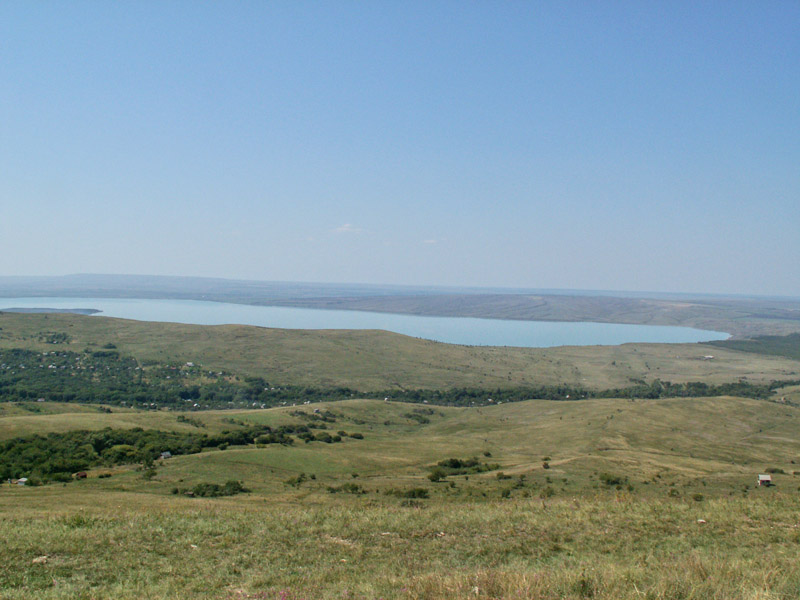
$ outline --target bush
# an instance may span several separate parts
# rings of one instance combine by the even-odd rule
[[[440,468],[434,468],[428,476],[428,479],[433,482],[438,482],[443,479],[447,476],[446,472]]]
[[[337,487],[333,486],[329,486],[326,490],[330,493],[338,493],[340,492],[358,495],[366,493],[364,489],[360,485],[350,482]]]
[[[614,475],[609,473],[604,472],[599,475],[601,482],[608,486],[615,486],[622,485],[627,482],[627,478],[622,477],[618,475]]]
[[[297,476],[289,479],[284,482],[284,483],[293,487],[299,487],[306,479],[305,473],[301,473]]]
[[[244,487],[242,482],[235,480],[228,480],[225,484],[221,485],[213,483],[199,483],[189,490],[182,488],[172,488],[172,494],[184,494],[193,497],[214,497],[231,496],[236,494],[249,492],[250,490]]]

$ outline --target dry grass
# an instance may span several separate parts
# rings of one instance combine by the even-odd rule
[[[352,497],[341,503],[275,505],[251,500],[156,500],[112,493],[101,498],[92,511],[57,506],[2,515],[0,535],[7,542],[0,551],[0,588],[4,598],[226,598],[332,598],[440,599],[463,598],[553,599],[560,598],[740,599],[795,598],[800,587],[798,500],[793,494],[743,499],[719,499],[701,503],[683,501],[590,496],[550,501],[434,502],[424,509],[403,507],[386,499]],[[35,557],[47,556],[44,564],[33,564]]]

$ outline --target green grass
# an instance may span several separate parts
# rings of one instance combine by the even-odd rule
[[[210,430],[232,427],[226,420],[277,425],[303,421],[291,412],[324,407],[337,417],[328,429],[363,433],[364,440],[347,439],[337,444],[295,442],[294,446],[236,447],[162,460],[150,480],[134,466],[94,469],[86,480],[30,488],[0,484],[0,598],[41,598],[47,600],[124,598],[173,599],[303,599],[597,598],[789,600],[800,592],[800,533],[797,528],[800,444],[796,406],[737,397],[637,401],[607,399],[569,402],[532,401],[477,408],[436,408],[424,425],[404,416],[413,406],[373,399],[254,411],[209,411],[190,414]],[[42,403],[40,415],[18,416],[18,406],[0,415],[0,435],[102,425],[183,430],[175,412],[117,411],[107,414]],[[509,478],[499,480],[497,471],[448,477],[436,484],[427,479],[430,467],[445,458],[472,456],[497,464]],[[230,479],[241,479],[253,492],[220,499],[190,498],[170,492],[202,482],[221,484]],[[774,489],[754,488],[755,476],[767,468],[780,468]],[[389,492],[426,489],[430,498],[410,501]],[[349,482],[362,487],[364,494],[328,492]],[[288,482],[303,472],[308,478],[298,486]]]
[[[606,599],[645,598],[669,600],[677,598],[794,599],[800,589],[800,567],[796,559],[800,541],[795,524],[800,504],[796,496],[770,492],[755,498],[716,499],[703,502],[633,498],[626,494],[575,499],[494,501],[490,503],[430,502],[421,509],[374,497],[350,496],[325,504],[287,505],[234,499],[145,499],[129,494],[110,494],[90,509],[68,506],[42,511],[28,508],[0,519],[0,588],[5,599],[140,598],[158,599],[215,598],[323,599],[364,598],[409,599],[492,598],[593,598]],[[23,506],[29,498],[15,491],[15,499]],[[42,565],[32,562],[38,557],[47,557]]]
[[[766,382],[800,377],[800,361],[782,357],[739,352],[701,344],[627,344],[619,346],[563,347],[546,349],[460,346],[427,341],[382,331],[321,330],[317,331],[271,329],[246,326],[203,326],[145,322],[76,315],[0,314],[0,348],[25,347],[40,351],[98,349],[111,342],[122,354],[132,356],[141,362],[191,362],[209,369],[263,377],[272,384],[321,386],[341,386],[364,390],[403,388],[437,388],[474,387],[490,389],[567,383],[600,390],[628,386],[635,380],[684,382],[701,380],[710,384],[737,381]],[[65,344],[51,344],[41,341],[41,332],[66,333],[71,341]]]

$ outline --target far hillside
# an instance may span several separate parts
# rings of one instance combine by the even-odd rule
[[[258,377],[273,386],[310,386],[323,389],[346,388],[360,391],[471,388],[488,390],[561,385],[597,390],[632,387],[658,380],[671,383],[702,382],[709,385],[745,382],[764,385],[776,380],[800,380],[800,361],[788,357],[744,352],[703,344],[627,344],[619,346],[537,348],[478,347],[443,344],[382,331],[319,330],[287,330],[242,326],[205,326],[144,322],[77,315],[0,313],[0,350],[23,349],[32,352],[59,352],[88,353],[100,358],[105,351],[133,360],[139,368],[193,365],[213,377]]]

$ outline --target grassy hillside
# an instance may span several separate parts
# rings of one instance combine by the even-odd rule
[[[214,429],[256,423],[276,425],[313,420],[314,408],[328,409],[336,418],[327,427],[362,432],[365,439],[342,442],[236,447],[171,458],[150,474],[131,465],[91,470],[88,479],[40,487],[0,486],[0,596],[11,599],[146,598],[290,599],[323,598],[449,599],[454,598],[652,598],[720,598],[745,600],[795,597],[800,585],[797,524],[799,476],[792,475],[800,456],[797,407],[751,399],[710,398],[650,401],[594,400],[571,402],[534,401],[479,408],[431,408],[425,419],[411,418],[413,405],[366,400],[266,410],[191,413],[196,428]],[[177,432],[187,425],[173,412],[77,412],[43,403],[41,414],[21,416],[17,406],[0,416],[0,437],[31,431],[59,431],[71,427],[156,427]],[[235,477],[253,491],[223,499],[191,498],[171,491],[201,482],[221,483]],[[486,472],[451,475],[435,483],[427,476],[442,459],[474,457],[491,468]],[[755,488],[756,474],[772,467],[777,487]]]
[[[575,493],[604,488],[599,473],[610,473],[632,485],[640,494],[691,493],[722,495],[739,492],[767,468],[781,469],[790,475],[775,475],[786,485],[800,485],[800,479],[793,481],[794,461],[800,460],[800,407],[773,402],[726,397],[716,398],[637,401],[619,400],[590,400],[570,402],[531,401],[478,408],[415,407],[407,404],[368,400],[359,400],[255,411],[208,411],[191,414],[189,423],[173,412],[130,411],[107,413],[67,412],[26,416],[0,416],[0,439],[67,430],[139,427],[166,431],[214,433],[251,424],[281,425],[298,424],[364,434],[362,440],[347,438],[339,444],[297,441],[292,446],[233,446],[227,450],[175,457],[159,466],[157,477],[147,482],[129,468],[121,468],[119,478],[76,483],[75,485],[165,494],[180,481],[242,479],[257,493],[282,498],[326,497],[328,486],[350,480],[353,473],[358,473],[358,484],[372,492],[400,485],[425,487],[433,495],[479,495],[494,489],[505,480],[496,477],[499,470],[525,481],[512,494],[539,493],[550,485],[554,494]],[[442,486],[426,478],[437,462],[450,457],[474,458],[499,465],[490,472],[451,478]],[[296,488],[286,487],[285,479],[304,473],[318,477]],[[335,416],[332,422],[312,421],[314,407],[323,407]]]
[[[743,379],[758,382],[800,378],[800,361],[782,357],[738,352],[701,344],[628,344],[620,346],[567,347],[540,349],[458,346],[427,341],[381,331],[324,330],[320,331],[271,329],[246,326],[203,326],[146,322],[76,315],[0,314],[0,348],[26,347],[41,351],[98,349],[111,343],[121,352],[143,362],[192,362],[211,369],[261,377],[278,384],[311,385],[321,387],[342,386],[365,390],[398,388],[509,387],[568,383],[598,389],[629,386],[633,380],[698,381],[724,383]]]
[[[787,600],[800,594],[797,515],[800,508],[800,387],[794,382],[767,399],[721,397],[642,400],[600,399],[557,401],[536,400],[471,407],[449,407],[359,399],[254,410],[173,411],[112,406],[28,401],[0,403],[0,447],[5,465],[32,470],[59,463],[59,449],[74,447],[91,460],[87,478],[73,480],[63,466],[65,481],[41,486],[0,485],[0,598],[53,600],[130,598],[250,600],[351,599],[671,599]],[[543,349],[481,348],[445,345],[378,331],[293,331],[234,326],[206,327],[79,316],[0,314],[0,348],[30,348],[37,360],[7,351],[3,383],[33,372],[43,381],[102,381],[110,387],[171,381],[217,383],[258,375],[275,384],[364,389],[406,388],[503,387],[565,383],[602,390],[655,379],[715,383],[800,379],[800,361],[706,345],[637,345]],[[287,430],[292,441],[242,435],[268,428]],[[149,462],[171,440],[188,441],[173,457]],[[241,491],[227,482],[240,481],[247,491],[222,498],[201,497],[209,490]],[[771,472],[775,487],[756,487],[756,476]],[[101,450],[92,450],[99,439],[109,441]],[[198,443],[213,438],[231,443]]]

